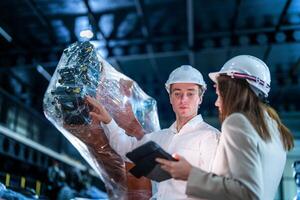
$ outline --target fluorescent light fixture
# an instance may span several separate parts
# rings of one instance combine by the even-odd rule
[[[89,39],[93,38],[94,35],[92,31],[88,29],[86,30],[82,30],[80,33],[80,37]]]
[[[49,81],[51,80],[51,76],[41,65],[37,65],[36,70],[37,68],[37,70],[43,77]]]
[[[12,42],[12,38],[1,26],[0,29],[0,35],[2,35],[8,42]]]

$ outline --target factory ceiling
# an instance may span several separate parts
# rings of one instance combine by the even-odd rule
[[[300,1],[294,0],[263,0],[259,1],[247,0],[209,0],[83,0],[1,0],[0,8],[0,87],[18,98],[28,106],[42,112],[42,99],[50,78],[54,71],[62,54],[63,49],[72,43],[84,40],[81,36],[82,31],[88,30],[93,34],[89,40],[97,47],[100,54],[107,59],[116,68],[133,79],[151,96],[158,100],[159,117],[164,127],[169,125],[174,118],[164,86],[170,72],[175,68],[183,64],[191,64],[204,74],[204,78],[209,84],[201,110],[206,116],[216,116],[217,111],[214,107],[215,95],[212,85],[208,78],[207,73],[218,69],[231,57],[241,54],[251,54],[264,60],[270,68],[272,77],[270,101],[278,110],[287,112],[300,110],[300,105],[297,100],[297,93],[300,94],[299,80],[300,50]]]

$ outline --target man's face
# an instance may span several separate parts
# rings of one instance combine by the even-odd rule
[[[189,83],[175,83],[171,85],[170,90],[170,102],[177,117],[192,117],[196,115],[197,115],[198,107],[202,100],[203,99],[199,97],[199,87],[197,84]]]

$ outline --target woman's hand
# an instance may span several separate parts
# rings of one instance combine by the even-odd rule
[[[85,99],[87,103],[92,109],[91,108],[91,112],[89,112],[90,117],[92,118],[92,122],[94,123],[98,123],[102,122],[106,124],[110,123],[112,119],[112,118],[105,108],[104,108],[102,104],[97,101],[93,98],[87,95]]]
[[[166,171],[170,173],[171,176],[175,179],[183,180],[187,180],[190,172],[192,168],[192,166],[186,159],[182,157],[177,154],[174,154],[173,157],[179,161],[170,161],[165,159],[157,158],[156,159],[157,162],[161,164],[161,168]]]

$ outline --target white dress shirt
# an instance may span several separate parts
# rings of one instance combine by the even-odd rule
[[[245,200],[250,199],[269,200],[273,200],[282,176],[286,160],[286,152],[282,143],[280,133],[276,122],[265,112],[265,121],[272,139],[266,142],[261,138],[248,119],[242,113],[234,113],[227,117],[223,123],[220,140],[211,171],[213,173],[206,173],[199,169],[193,168],[189,176],[187,187],[187,194],[195,197],[213,199],[217,200],[220,199],[241,199]]]
[[[113,120],[108,124],[101,124],[112,148],[121,156],[127,161],[125,154],[139,146],[151,140],[157,143],[166,151],[171,154],[177,153],[183,157],[194,166],[198,167],[206,171],[210,169],[212,161],[215,155],[217,145],[219,136],[219,131],[211,126],[204,122],[201,115],[197,115],[182,127],[178,133],[176,129],[176,122],[173,123],[170,128],[165,129],[145,135],[139,142],[135,137],[128,136]],[[169,179],[158,184],[158,191],[153,199],[157,198],[161,200],[192,199],[187,197],[185,193],[186,187],[186,181],[184,181]]]

